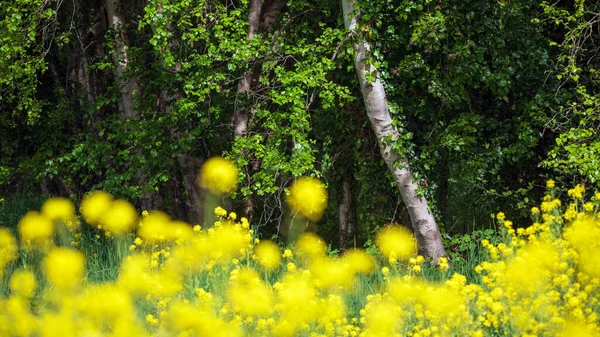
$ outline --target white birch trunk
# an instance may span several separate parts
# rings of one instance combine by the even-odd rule
[[[404,203],[409,213],[413,229],[422,253],[436,262],[440,256],[445,255],[445,251],[442,242],[439,228],[428,206],[427,200],[416,193],[418,186],[413,180],[411,171],[406,158],[399,157],[398,154],[385,139],[391,139],[392,143],[399,138],[397,129],[392,123],[392,119],[389,111],[387,97],[378,71],[373,65],[366,62],[366,55],[370,50],[370,45],[362,35],[356,31],[358,13],[354,11],[355,0],[342,0],[342,5],[345,25],[348,30],[356,34],[353,46],[355,53],[355,66],[360,84],[361,90],[367,113],[379,143],[381,154],[399,189]],[[367,78],[368,73],[376,80],[369,82]]]

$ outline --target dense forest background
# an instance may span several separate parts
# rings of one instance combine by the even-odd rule
[[[561,188],[583,183],[592,190],[600,188],[600,5],[595,1],[557,1],[509,0],[491,1],[401,0],[356,1],[357,29],[345,29],[341,1],[279,0],[221,1],[203,0],[0,0],[0,196],[53,194],[80,200],[87,191],[101,189],[135,203],[139,210],[160,208],[176,218],[199,224],[202,220],[206,195],[194,182],[199,169],[208,158],[221,154],[233,161],[240,170],[239,190],[222,202],[244,216],[266,236],[278,233],[287,216],[284,194],[294,179],[305,175],[319,177],[328,185],[329,205],[317,231],[337,248],[363,244],[382,225],[393,222],[408,224],[410,220],[397,187],[381,155],[378,140],[369,121],[354,64],[354,45],[365,39],[371,45],[365,61],[376,70],[387,95],[390,114],[399,137],[389,140],[393,149],[410,164],[412,175],[441,229],[444,240],[495,226],[489,215],[503,209],[518,223],[543,194],[546,179],[553,178]]]

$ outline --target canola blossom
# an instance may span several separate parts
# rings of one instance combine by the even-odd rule
[[[158,211],[143,212],[141,220],[124,203],[122,211],[112,213],[110,222],[105,220],[116,201],[103,192],[95,192],[82,202],[82,216],[94,223],[92,229],[123,228],[118,237],[108,236],[107,240],[128,242],[115,264],[114,278],[94,280],[93,256],[83,256],[88,240],[79,233],[72,233],[80,242],[77,248],[61,246],[54,229],[59,227],[65,216],[71,216],[68,205],[64,204],[53,213],[47,207],[60,205],[54,200],[40,212],[26,213],[19,225],[20,243],[7,229],[0,229],[0,272],[8,288],[0,297],[0,336],[241,336],[340,336],[371,337],[407,336],[414,337],[437,336],[524,336],[592,337],[600,335],[600,219],[596,214],[600,206],[600,194],[586,202],[584,187],[575,187],[571,193],[572,203],[564,203],[554,197],[553,185],[540,206],[531,210],[533,225],[520,227],[510,221],[508,214],[498,213],[499,231],[498,241],[482,240],[481,245],[487,258],[469,272],[472,278],[456,272],[447,258],[440,258],[436,267],[416,253],[414,238],[409,231],[399,226],[386,226],[377,234],[374,247],[367,250],[352,248],[338,255],[328,253],[326,242],[314,233],[303,233],[293,245],[282,249],[270,240],[259,240],[246,219],[219,207],[215,212],[219,217],[214,226],[189,225]],[[19,251],[32,252],[39,257],[18,266]],[[427,279],[423,273],[433,268],[436,277]],[[68,231],[79,231],[79,227],[71,226]]]
[[[217,156],[209,159],[205,162],[200,171],[197,182],[199,186],[206,189],[213,194],[219,195],[225,193],[229,193],[234,190],[238,179],[238,174],[237,167],[230,161],[222,157]]]
[[[315,178],[309,177],[302,177],[295,181],[291,187],[289,193],[287,196],[287,201],[291,208],[305,217],[313,221],[319,220],[322,216],[327,204],[327,200],[328,196],[325,187],[321,181]]]

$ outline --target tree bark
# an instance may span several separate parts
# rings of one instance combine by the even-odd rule
[[[263,63],[257,62],[252,68],[244,73],[238,84],[235,105],[236,106],[233,117],[233,124],[234,138],[237,139],[246,136],[250,119],[253,93],[259,81]],[[249,27],[248,36],[249,41],[253,39],[257,34],[267,32],[274,22],[285,6],[285,0],[251,0],[249,9],[248,18]],[[255,205],[253,198],[250,195],[246,201],[245,210],[246,216],[252,221]],[[257,172],[260,168],[260,161],[257,160],[250,170],[249,174],[251,175]]]
[[[350,184],[347,180],[343,182],[343,191],[342,198],[340,202],[338,210],[339,212],[340,229],[339,236],[339,245],[341,250],[344,250],[348,248],[348,239],[352,237],[354,233],[355,223],[353,203],[353,197]]]
[[[258,82],[260,71],[255,65],[253,69],[246,71],[243,75],[238,84],[237,91],[237,96],[244,95],[248,96],[241,99],[243,102],[241,107],[237,108],[238,102],[238,97],[236,97],[236,108],[233,119],[234,129],[234,137],[238,138],[246,135],[249,119],[249,107],[247,102],[254,86]],[[263,0],[251,0],[248,16],[249,29],[248,34],[248,40],[252,40],[259,31],[262,5]]]
[[[186,220],[193,224],[202,224],[204,217],[204,207],[203,207],[205,199],[204,191],[196,184],[196,179],[198,172],[202,165],[202,161],[188,154],[180,154],[177,158],[183,177],[183,183],[187,193],[187,202],[185,203],[186,215]]]
[[[438,175],[437,180],[438,184],[436,196],[440,220],[443,225],[449,226],[450,222],[448,211],[448,203],[449,181],[450,175],[449,158],[449,154],[447,149],[444,148],[438,151],[439,155],[438,166]],[[444,227],[448,229],[450,227]]]
[[[370,45],[357,29],[357,13],[354,9],[355,0],[342,0],[342,6],[345,25],[348,30],[355,34],[353,47],[355,52],[355,67],[360,84],[361,90],[367,113],[374,131],[378,140],[381,154],[399,189],[404,203],[410,215],[413,230],[418,241],[422,254],[431,258],[436,262],[440,256],[445,255],[445,251],[442,243],[441,236],[438,226],[425,198],[416,193],[418,186],[413,179],[407,159],[399,156],[388,141],[395,142],[399,137],[398,130],[392,122],[385,90],[381,81],[379,72],[372,64],[366,62],[367,53],[371,50]],[[367,78],[368,74],[375,79],[371,83]]]
[[[127,33],[124,27],[125,20],[121,9],[122,5],[120,0],[105,0],[106,11],[108,24],[115,34],[114,45],[115,51],[112,56],[116,66],[113,69],[114,76],[119,86],[121,97],[118,104],[120,116],[126,118],[134,118],[138,116],[135,110],[135,93],[140,91],[139,79],[135,76],[129,76],[127,73],[127,66],[129,62],[129,57],[128,53],[129,41]]]

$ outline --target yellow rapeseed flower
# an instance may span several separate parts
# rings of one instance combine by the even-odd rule
[[[438,266],[441,271],[447,271],[449,268],[449,263],[447,258],[445,257],[440,257],[438,260]]]
[[[112,202],[104,214],[102,214],[99,220],[104,229],[118,236],[126,234],[135,228],[137,224],[138,214],[135,208],[127,201],[118,199]]]
[[[546,181],[546,188],[551,189],[555,187],[555,181],[551,179],[550,179]]]
[[[227,211],[221,207],[219,206],[217,206],[214,210],[214,212],[215,216],[220,217],[225,217],[227,215]]]
[[[503,212],[499,212],[496,216],[496,218],[500,221],[504,221],[506,217],[504,213]]]
[[[232,283],[228,289],[227,293],[229,302],[235,310],[247,316],[260,316],[270,314],[274,309],[274,299],[271,288],[262,281],[256,271],[247,268],[243,268],[238,273],[237,277]]]
[[[573,189],[569,189],[568,192],[568,196],[572,197],[575,199],[581,199],[583,198],[583,194],[585,191],[585,187],[581,184],[577,184]]]
[[[42,214],[43,214],[52,220],[60,220],[67,221],[73,219],[75,214],[75,208],[72,202],[65,198],[59,197],[55,197],[45,201],[41,209]]]
[[[375,269],[375,261],[373,257],[363,250],[359,249],[352,248],[345,251],[342,257],[342,262],[348,264],[354,273],[372,273]]]
[[[0,276],[2,276],[5,267],[16,258],[18,248],[16,240],[8,228],[0,228]]]
[[[213,194],[219,195],[225,193],[229,193],[234,190],[238,179],[238,171],[236,166],[230,161],[222,157],[217,156],[209,159],[205,162],[200,171],[197,182],[201,187],[206,189]]]
[[[268,270],[273,270],[279,267],[282,260],[279,247],[276,244],[269,240],[264,240],[257,245],[255,249],[255,253],[257,260],[264,269]]]
[[[320,219],[327,205],[327,200],[328,196],[325,187],[322,182],[318,179],[310,177],[302,177],[295,181],[290,189],[290,193],[286,198],[291,208],[312,221],[316,221]]]
[[[31,298],[35,292],[36,284],[36,280],[35,276],[31,271],[27,270],[17,270],[12,274],[10,281],[10,288],[12,293],[16,294],[25,298]]]
[[[326,252],[326,247],[324,241],[317,235],[313,233],[308,232],[306,233],[302,233],[296,243],[297,253],[301,257],[310,259],[318,257],[324,256]]]
[[[352,285],[354,279],[353,270],[348,264],[336,259],[332,259],[324,257],[320,257],[313,260],[310,264],[309,268],[311,273],[314,277],[319,287],[335,289],[338,287],[346,288]]]
[[[67,290],[73,288],[80,282],[84,275],[85,269],[85,257],[78,251],[65,248],[55,248],[49,252],[43,262],[46,277],[50,283],[60,290]]]
[[[82,200],[80,210],[82,215],[84,219],[87,223],[92,225],[96,225],[102,216],[108,211],[111,206],[112,200],[112,196],[106,192],[100,191],[94,191]]]
[[[22,241],[30,241],[33,243],[41,243],[50,240],[54,232],[54,225],[51,219],[40,213],[35,211],[30,211],[19,221],[19,233]]]
[[[410,231],[406,228],[395,225],[385,227],[378,232],[376,236],[375,243],[384,256],[388,258],[393,255],[400,259],[410,258],[416,251],[415,241]]]
[[[293,256],[293,254],[291,250],[289,249],[285,249],[283,255],[284,258],[292,258]]]

